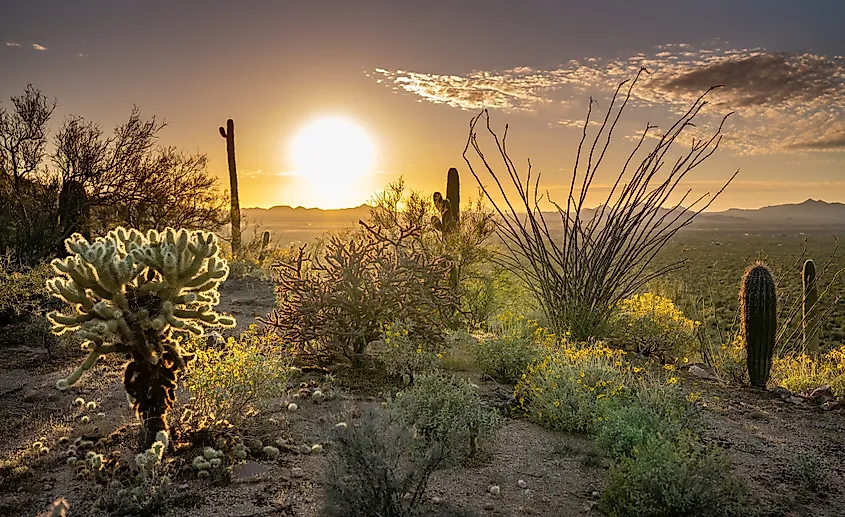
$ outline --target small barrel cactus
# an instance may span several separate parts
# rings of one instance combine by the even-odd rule
[[[747,268],[743,277],[739,295],[742,333],[747,349],[747,365],[752,386],[764,389],[769,377],[776,337],[777,327],[777,303],[775,282],[769,269],[763,263],[758,263]]]
[[[813,260],[807,260],[804,264],[802,275],[803,292],[802,301],[802,334],[804,346],[807,352],[815,354],[819,352],[820,348],[819,343],[819,328],[818,305],[819,297],[816,282],[816,270]]]

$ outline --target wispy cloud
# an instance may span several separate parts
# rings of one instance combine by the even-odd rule
[[[47,51],[48,49],[47,47],[37,43],[32,43],[31,48],[37,51]]]
[[[8,47],[19,47],[21,46],[20,43],[16,42],[8,41],[4,43]]]
[[[736,116],[724,141],[725,145],[743,154],[790,153],[812,151],[845,151],[845,58],[805,53],[779,53],[758,49],[695,48],[687,43],[659,46],[648,54],[640,53],[626,58],[574,60],[554,69],[544,70],[523,67],[500,71],[476,71],[460,76],[378,69],[374,73],[397,89],[412,93],[424,100],[465,109],[493,108],[509,111],[530,111],[546,113],[552,123],[583,128],[583,107],[587,96],[606,97],[621,81],[632,78],[642,66],[650,72],[633,91],[634,105],[641,107],[664,106],[675,112],[685,108],[709,87],[719,84],[725,85],[711,94],[710,100],[716,108],[704,115],[701,126],[706,129],[716,123],[727,111],[736,111]]]

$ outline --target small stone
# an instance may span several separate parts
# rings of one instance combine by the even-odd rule
[[[818,400],[824,402],[828,401],[835,400],[835,396],[832,391],[831,386],[825,385],[815,389],[809,394],[808,398],[812,400]]]
[[[827,401],[829,402],[824,402],[821,406],[821,408],[825,411],[830,411],[841,408],[841,403],[837,401]]]
[[[53,489],[53,485],[48,483],[45,483],[43,487],[43,491],[49,491]]]
[[[501,490],[499,485],[493,485],[488,488],[489,493],[493,495],[493,496],[497,496],[499,495]]]
[[[493,510],[495,507],[494,503],[492,501],[488,500],[484,502],[483,507],[484,510]]]
[[[312,449],[310,446],[306,445],[302,445],[300,449],[302,454],[311,454],[312,450]]]
[[[718,381],[722,381],[715,372],[708,368],[697,365],[691,365],[688,370],[691,375],[704,379]]]
[[[288,404],[287,408],[289,412],[295,412],[298,408],[297,404],[293,403],[289,403],[291,404]]]
[[[592,491],[591,494],[591,496],[595,498],[599,497],[600,493],[597,491]]]
[[[519,479],[517,483],[520,489],[525,489],[527,488],[527,482],[522,479]]]
[[[782,400],[787,401],[793,395],[791,391],[783,387],[778,386],[774,391]]]
[[[435,496],[431,498],[431,502],[435,504],[438,504],[442,502],[442,499],[439,497]]]
[[[291,476],[295,478],[299,478],[303,477],[304,473],[302,468],[298,467],[294,467],[292,468],[291,469]]]

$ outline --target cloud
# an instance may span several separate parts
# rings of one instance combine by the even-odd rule
[[[49,49],[48,48],[44,46],[37,43],[32,43],[31,48],[37,51],[46,51]]]
[[[632,93],[632,104],[638,108],[667,108],[675,114],[683,111],[712,85],[725,85],[710,94],[711,109],[700,116],[698,127],[703,131],[712,130],[726,112],[736,112],[722,144],[740,154],[795,153],[813,151],[845,151],[845,58],[805,53],[770,52],[763,49],[696,48],[688,44],[670,44],[658,47],[648,54],[639,53],[626,58],[573,60],[556,68],[547,70],[520,67],[502,71],[474,71],[460,76],[378,69],[374,73],[396,90],[411,93],[426,101],[466,109],[492,108],[501,110],[538,112],[550,118],[549,122],[579,128],[583,127],[584,106],[589,95],[605,102],[620,82],[633,78],[642,66],[648,70]],[[648,118],[656,117],[653,109]]]
[[[8,41],[4,44],[8,47],[18,47],[22,46],[19,44],[21,43]]]

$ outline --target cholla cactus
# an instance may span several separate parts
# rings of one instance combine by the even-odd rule
[[[161,233],[151,230],[145,235],[135,230],[118,228],[90,243],[78,233],[65,241],[70,257],[53,260],[52,265],[58,276],[47,281],[47,290],[73,307],[73,313],[51,312],[48,317],[56,334],[74,332],[85,340],[90,353],[81,366],[68,377],[57,382],[58,389],[66,389],[78,381],[82,374],[93,366],[101,355],[112,352],[128,354],[131,360],[126,365],[124,384],[131,402],[143,424],[140,446],[142,450],[150,448],[158,431],[168,431],[166,416],[174,400],[178,372],[191,357],[183,352],[171,335],[174,329],[196,335],[203,335],[203,326],[234,326],[234,319],[217,313],[213,309],[219,302],[218,286],[228,276],[227,262],[220,257],[216,237],[209,232],[167,229]]]

